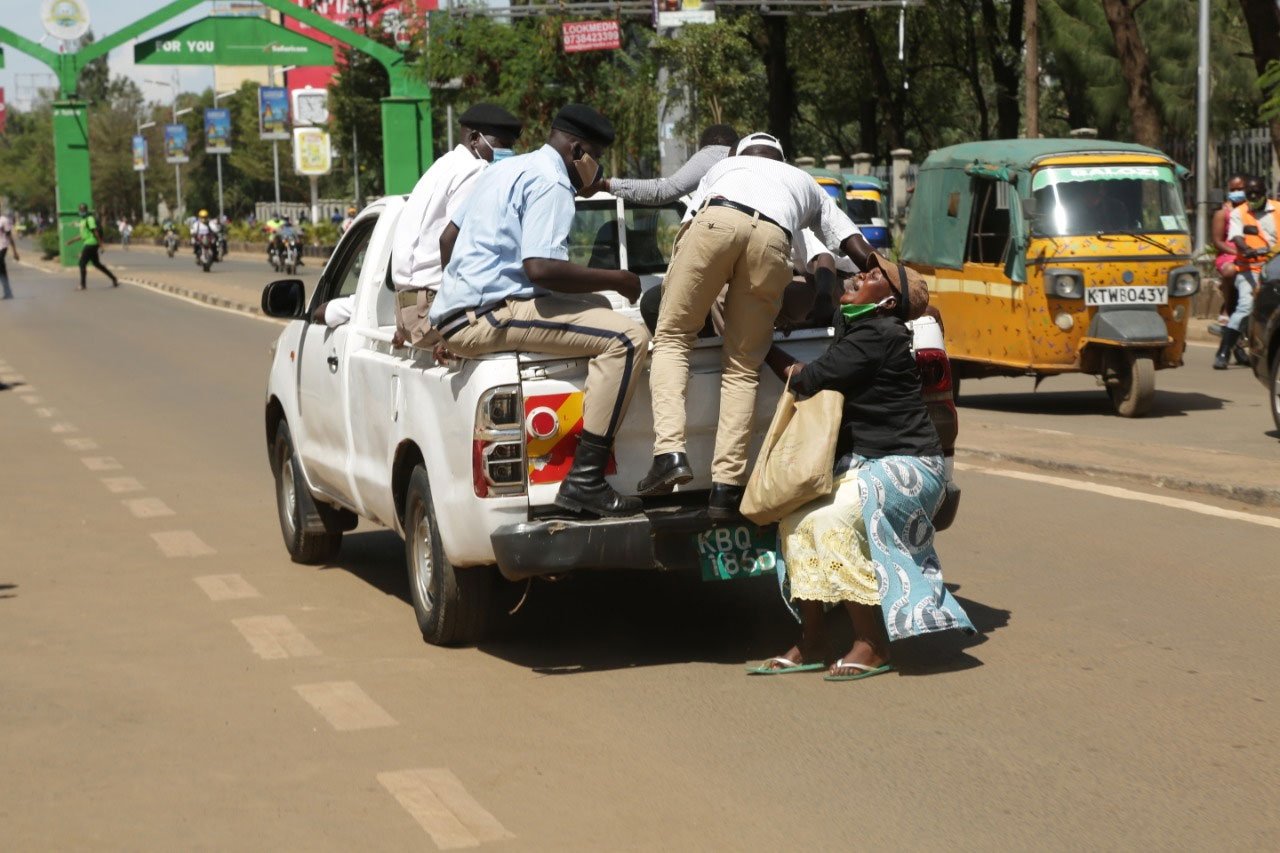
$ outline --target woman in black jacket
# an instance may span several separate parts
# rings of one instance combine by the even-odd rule
[[[835,340],[823,355],[807,366],[776,349],[770,355],[769,366],[801,396],[828,389],[842,392],[845,399],[835,459],[835,484],[832,494],[799,509],[781,521],[780,536],[791,599],[797,604],[803,630],[800,642],[788,652],[750,671],[764,675],[828,668],[827,680],[854,680],[891,671],[889,641],[950,628],[973,631],[967,615],[942,584],[939,560],[933,547],[932,515],[944,497],[945,471],[940,443],[921,396],[921,380],[911,348],[912,334],[906,322],[921,315],[928,305],[928,290],[920,275],[880,259],[877,265],[847,282],[834,318]],[[853,646],[829,667],[823,613],[826,604],[844,604],[854,625]]]

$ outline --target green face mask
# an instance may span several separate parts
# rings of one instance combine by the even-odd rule
[[[853,321],[869,315],[875,312],[880,306],[876,304],[859,304],[855,305],[843,304],[840,309],[842,315],[846,320]]]

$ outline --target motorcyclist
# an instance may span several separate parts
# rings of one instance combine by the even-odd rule
[[[349,206],[346,211],[346,217],[341,221],[340,228],[340,233],[345,234],[354,223],[357,212],[357,209],[353,206]]]
[[[297,250],[297,258],[296,263],[299,267],[303,265],[302,259],[300,234],[293,225],[291,218],[286,216],[274,235],[277,241],[279,254],[283,257],[286,249],[289,245],[293,245]]]
[[[218,238],[219,229],[216,222],[211,222],[207,210],[201,209],[198,213],[196,221],[191,230],[192,243],[195,254],[199,256],[201,240],[206,237],[212,239],[212,248],[214,260],[218,260]]]
[[[1254,293],[1259,283],[1262,266],[1268,254],[1275,252],[1280,245],[1280,201],[1267,199],[1264,180],[1257,176],[1250,176],[1244,181],[1245,202],[1232,209],[1228,223],[1227,240],[1236,247],[1238,273],[1236,279],[1237,299],[1235,308],[1222,332],[1220,345],[1213,365],[1214,369],[1226,369],[1231,352],[1241,335],[1241,325],[1252,310]]]

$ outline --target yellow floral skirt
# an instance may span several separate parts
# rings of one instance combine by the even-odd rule
[[[832,602],[852,601],[860,604],[877,605],[882,600],[867,541],[867,530],[863,516],[857,471],[853,469],[837,479],[832,494],[806,505],[787,516],[780,523],[781,542],[793,600]]]

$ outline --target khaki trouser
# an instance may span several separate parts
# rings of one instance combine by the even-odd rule
[[[448,349],[463,357],[506,351],[526,351],[568,356],[590,356],[584,399],[583,428],[588,432],[608,438],[614,437],[633,396],[637,380],[648,356],[649,334],[642,324],[626,318],[612,309],[605,297],[589,294],[555,294],[527,300],[512,300],[449,336],[447,342]]]
[[[429,310],[437,293],[429,288],[396,292],[397,307],[396,316],[396,327],[406,345],[429,349],[441,340],[432,328],[428,319]]]
[[[792,271],[791,243],[781,228],[731,208],[707,207],[698,214],[682,237],[666,277],[654,347],[650,381],[655,433],[655,454],[685,451],[686,401],[690,350],[723,284],[728,281],[724,317],[721,395],[712,477],[714,482],[744,486],[749,476],[747,452],[760,366],[772,342],[773,327]]]

